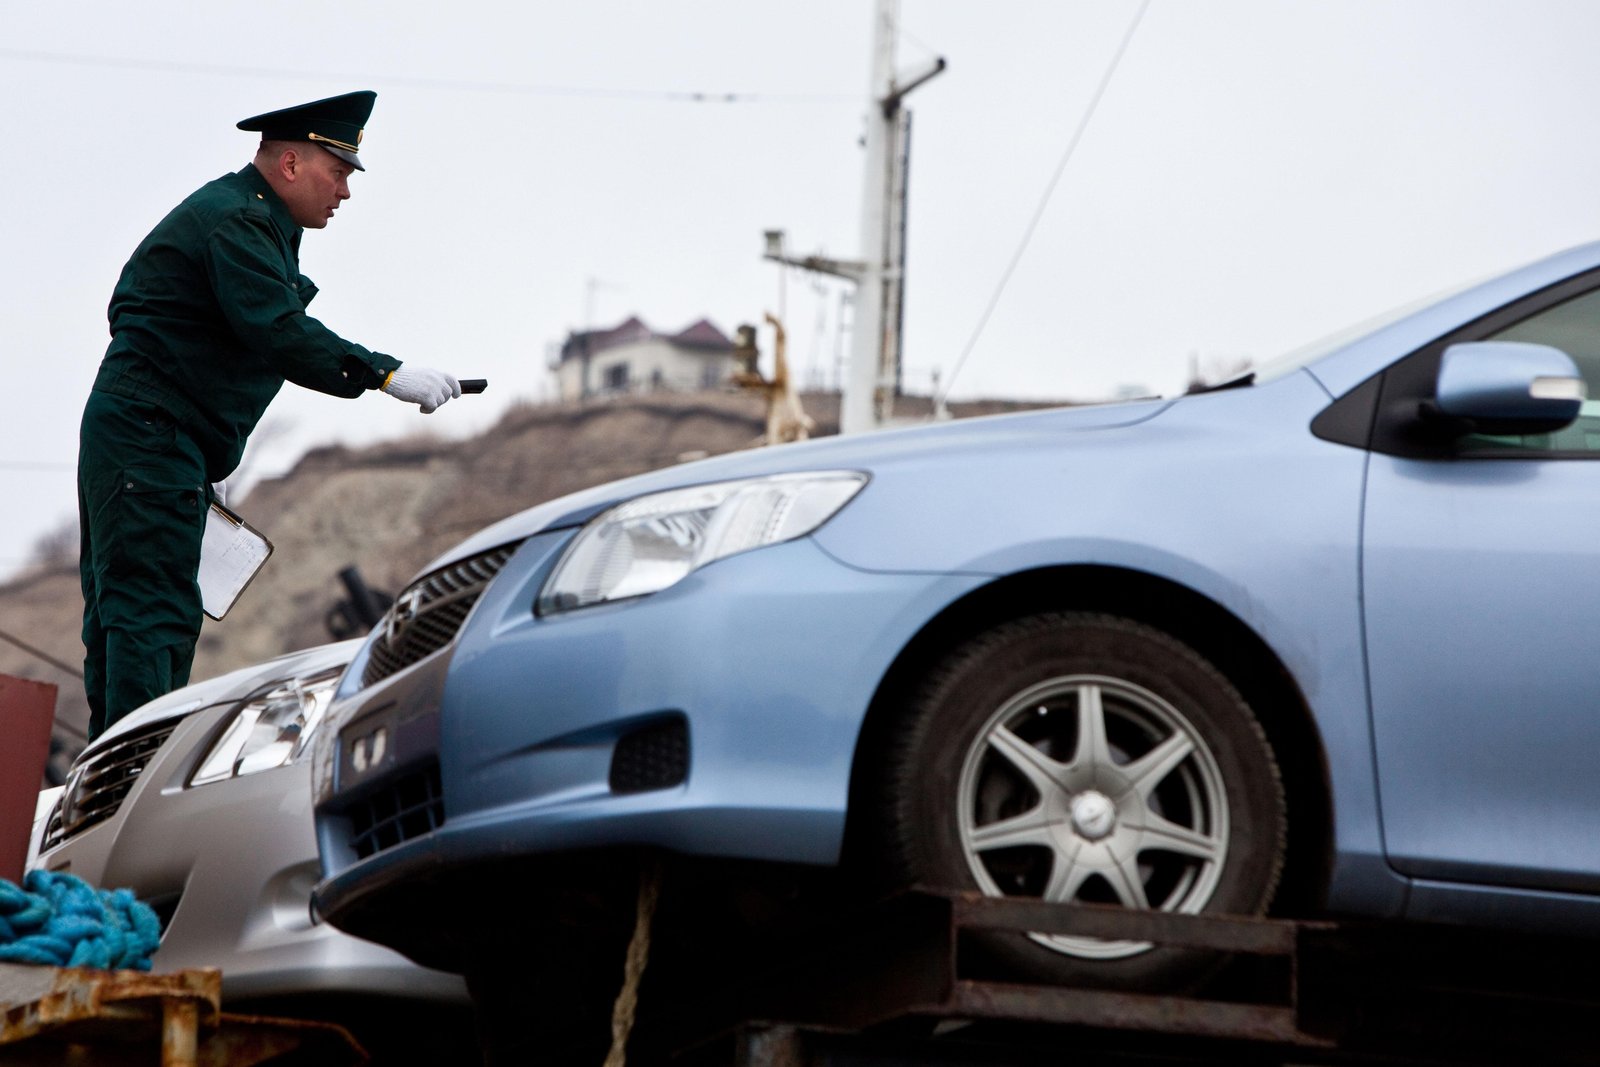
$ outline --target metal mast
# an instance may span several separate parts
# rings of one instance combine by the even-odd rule
[[[906,177],[909,153],[909,113],[901,107],[903,98],[913,89],[942,71],[946,64],[941,56],[920,69],[896,75],[895,60],[899,0],[877,0],[875,14],[861,218],[861,259],[838,260],[817,256],[790,258],[783,253],[782,231],[768,231],[765,258],[854,280],[857,286],[851,356],[842,386],[840,433],[860,432],[878,428],[889,419],[900,376],[900,328],[904,272]]]

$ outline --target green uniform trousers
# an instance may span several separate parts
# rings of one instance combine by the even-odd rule
[[[205,518],[211,495],[200,450],[162,408],[95,390],[86,405],[81,426],[78,477],[81,542],[80,569],[84,603],[85,682],[91,714],[88,733],[91,739],[140,705],[187,684],[203,616],[197,577]]]

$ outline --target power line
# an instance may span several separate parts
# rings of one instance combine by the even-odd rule
[[[13,645],[77,680],[83,679],[81,672],[46,653],[30,645],[4,630],[0,630],[0,639]],[[87,743],[88,737],[84,731],[59,719],[54,719],[52,723],[53,729],[69,735],[78,740]]]
[[[716,91],[626,89],[406,76],[362,74],[349,71],[307,71],[108,56],[95,56],[0,47],[0,59],[69,65],[142,70],[154,72],[279,79],[300,78],[363,82],[473,92],[604,99],[688,103],[806,103],[859,101],[859,94],[829,93],[783,93]]]
[[[935,58],[947,54],[945,51],[933,48],[915,35],[907,28],[903,20],[898,20],[895,26],[896,31],[900,38],[920,49],[930,58]]]
[[[1143,0],[1102,77],[1043,194],[1023,237],[1002,276],[972,335],[958,358],[936,403],[936,408],[947,400],[955,380],[978,341],[1032,238],[1050,201],[1062,175],[1084,134],[1122,59],[1151,1]]]
[[[66,664],[62,661],[39,649],[25,642],[4,630],[0,630],[0,640],[7,642],[74,678],[81,681],[83,677],[81,671]]]

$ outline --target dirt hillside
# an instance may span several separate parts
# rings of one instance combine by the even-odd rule
[[[712,391],[692,394],[655,394],[603,402],[513,409],[498,425],[474,439],[445,443],[418,438],[358,449],[333,448],[310,452],[284,477],[259,483],[244,499],[229,501],[274,542],[276,552],[224,622],[205,621],[192,677],[200,679],[332,639],[324,620],[345,593],[338,572],[354,564],[371,588],[397,593],[421,566],[473,532],[505,515],[581,488],[691,459],[750,447],[765,427],[761,400],[748,393]],[[88,718],[79,675],[81,598],[75,564],[37,568],[0,587],[0,631],[15,641],[0,640],[0,672],[59,685],[57,720],[81,732]],[[821,435],[837,430],[837,395],[820,394],[804,398]],[[997,401],[955,406],[958,417],[1030,406]],[[916,415],[928,405],[913,398],[897,402],[897,414]]]

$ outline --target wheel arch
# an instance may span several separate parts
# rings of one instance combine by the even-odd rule
[[[965,595],[927,623],[900,653],[879,684],[860,733],[853,761],[844,851],[845,864],[861,868],[864,850],[872,849],[871,804],[861,802],[871,791],[871,773],[893,732],[899,711],[927,670],[957,646],[1000,623],[1043,612],[1080,611],[1113,615],[1153,627],[1188,645],[1226,676],[1256,713],[1281,770],[1288,811],[1288,845],[1283,877],[1273,912],[1300,915],[1320,907],[1332,866],[1332,797],[1325,753],[1313,716],[1297,684],[1269,646],[1231,611],[1187,587],[1148,573],[1113,567],[1083,565],[1037,569],[1006,576]]]

